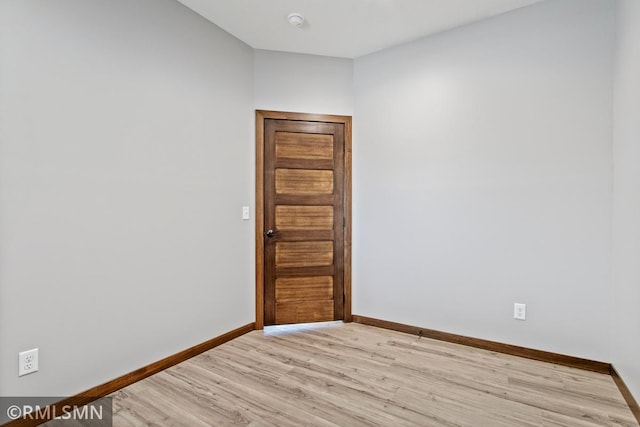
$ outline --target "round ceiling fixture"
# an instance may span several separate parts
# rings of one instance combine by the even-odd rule
[[[291,25],[296,27],[300,27],[303,25],[304,21],[304,17],[301,13],[293,12],[295,13],[290,13],[288,16],[288,20]]]

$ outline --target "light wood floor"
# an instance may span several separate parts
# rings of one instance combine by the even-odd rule
[[[124,389],[114,394],[114,426],[214,426],[237,425],[264,426],[488,426],[638,426],[613,381],[609,376],[447,343],[357,324],[332,324],[323,327],[311,326],[296,332],[252,332]]]

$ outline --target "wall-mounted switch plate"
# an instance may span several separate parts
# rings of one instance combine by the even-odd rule
[[[242,219],[245,220],[249,220],[250,218],[250,210],[249,206],[243,206],[242,209]]]
[[[19,353],[19,367],[18,376],[22,376],[38,371],[38,349],[37,348],[30,350]]]
[[[526,304],[516,303],[514,303],[514,319],[521,320],[526,320]]]

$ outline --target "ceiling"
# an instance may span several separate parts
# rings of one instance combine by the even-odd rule
[[[183,4],[254,48],[261,49],[340,57],[353,58],[449,29],[484,19],[541,1],[537,0],[178,0]],[[306,17],[303,26],[299,28],[288,25],[287,16],[293,12],[300,12]]]

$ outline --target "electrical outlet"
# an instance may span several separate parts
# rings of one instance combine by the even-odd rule
[[[526,304],[516,303],[514,303],[514,319],[521,320],[526,320]]]
[[[22,376],[38,371],[38,348],[33,349],[19,353],[19,367],[18,376]]]

